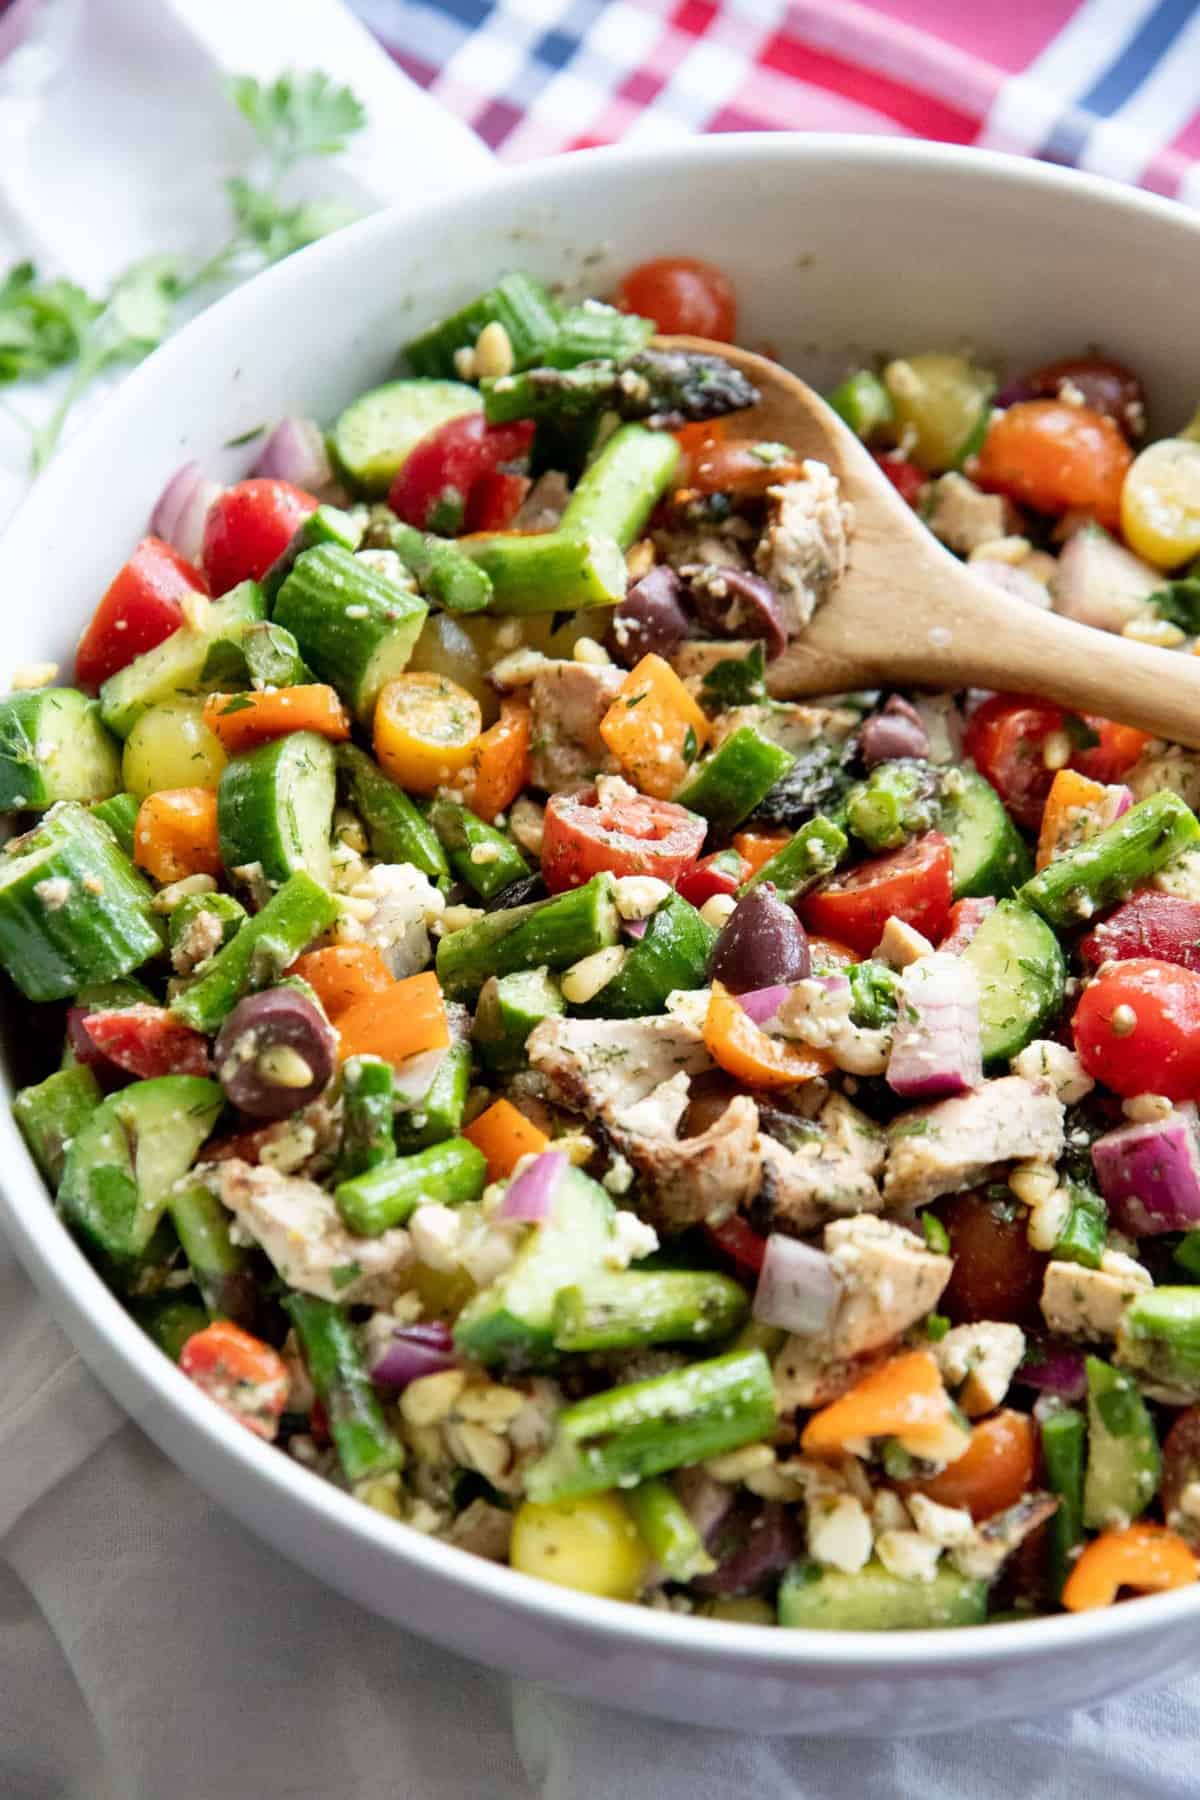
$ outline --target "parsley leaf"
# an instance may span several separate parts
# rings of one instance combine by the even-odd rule
[[[99,307],[80,287],[61,279],[39,284],[34,263],[26,261],[13,266],[0,286],[0,382],[36,378],[77,358],[82,340]]]
[[[350,88],[335,86],[326,73],[317,69],[304,76],[286,72],[266,86],[250,75],[235,77],[229,85],[232,99],[274,161],[287,164],[318,155],[334,156],[343,152],[350,137],[362,129],[366,122],[365,110]]]
[[[1174,625],[1189,635],[1200,634],[1200,575],[1189,573],[1182,577],[1167,582],[1164,587],[1148,597],[1148,604],[1154,608],[1159,617]]]
[[[766,698],[764,648],[757,642],[744,658],[723,658],[706,673],[701,683],[701,697],[704,704],[719,711],[733,706],[757,703]]]

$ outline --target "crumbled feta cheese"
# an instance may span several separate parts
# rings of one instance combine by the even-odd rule
[[[910,1516],[904,1501],[898,1493],[889,1488],[879,1488],[874,1493],[872,1503],[872,1515],[876,1532],[906,1530],[910,1525]]]
[[[371,911],[362,921],[365,941],[378,949],[393,976],[400,980],[424,970],[430,959],[429,924],[440,917],[445,909],[441,892],[412,864],[375,864],[353,890],[351,899],[371,902]]]
[[[607,1266],[617,1269],[627,1268],[629,1264],[651,1254],[658,1248],[659,1240],[656,1231],[636,1214],[626,1210],[618,1210],[615,1217],[611,1239],[605,1259]]]
[[[60,876],[45,879],[35,884],[33,891],[46,910],[52,912],[60,910],[69,902],[72,891],[72,882],[66,877]]]
[[[868,1561],[872,1547],[872,1530],[870,1518],[859,1500],[848,1493],[838,1496],[812,1496],[809,1501],[807,1532],[809,1553],[817,1562],[851,1574],[858,1572]]]
[[[452,1273],[459,1265],[459,1246],[462,1233],[462,1220],[457,1212],[443,1204],[426,1204],[417,1208],[409,1223],[409,1233],[414,1253],[421,1263],[437,1272]]]
[[[933,1580],[942,1548],[918,1531],[908,1530],[883,1531],[876,1540],[876,1550],[880,1561],[888,1572],[899,1579],[927,1582]]]
[[[914,1522],[922,1537],[941,1548],[951,1548],[969,1542],[974,1535],[975,1528],[971,1513],[963,1508],[944,1506],[919,1493],[915,1493],[909,1497],[909,1507]]]
[[[947,1387],[962,1389],[958,1401],[969,1417],[978,1417],[1000,1405],[1026,1350],[1024,1334],[1018,1326],[1007,1322],[987,1321],[953,1327],[932,1349]]]
[[[648,876],[626,876],[618,878],[614,885],[614,898],[618,912],[623,919],[632,921],[648,919],[666,899],[672,890],[667,882]]]
[[[1085,1071],[1076,1053],[1067,1046],[1048,1040],[1034,1039],[1010,1063],[1011,1072],[1031,1081],[1047,1080],[1063,1104],[1075,1104],[1091,1092],[1095,1084]]]

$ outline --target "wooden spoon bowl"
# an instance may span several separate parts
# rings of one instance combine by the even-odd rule
[[[765,357],[725,344],[678,335],[662,342],[719,356],[737,365],[760,392],[759,405],[734,416],[740,432],[782,444],[829,467],[855,512],[847,572],[801,635],[768,667],[768,685],[775,697],[788,698],[890,684],[940,689],[975,687],[1037,695],[1079,712],[1116,720],[1192,747],[1200,747],[1200,658],[1147,646],[1059,617],[1006,595],[947,551],[903,500],[855,435],[817,393],[792,373]]]

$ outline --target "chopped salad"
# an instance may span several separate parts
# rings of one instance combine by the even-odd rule
[[[633,270],[611,304],[572,304],[516,273],[405,346],[402,375],[354,399],[331,427],[292,417],[271,432],[250,478],[222,488],[193,463],[175,474],[80,640],[69,687],[52,664],[19,672],[0,706],[0,805],[14,821],[0,861],[0,961],[26,1002],[64,1008],[61,1065],[16,1095],[15,1116],[68,1228],[159,1349],[243,1426],[393,1520],[557,1584],[672,1611],[824,1629],[942,1627],[1097,1606],[1197,1580],[1200,1517],[1200,756],[1026,695],[859,693],[790,699],[773,675],[853,556],[854,520],[828,469],[738,428],[756,392],[728,360],[661,345],[657,331],[735,338],[735,296],[720,271],[679,258]],[[854,371],[829,398],[933,532],[1002,596],[1188,654],[1200,644],[1200,430],[1149,442],[1137,376],[1089,353],[998,383],[969,357],[939,348]]]

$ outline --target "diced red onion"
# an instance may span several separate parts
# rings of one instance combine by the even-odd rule
[[[900,696],[892,694],[881,710],[867,718],[862,728],[860,743],[862,757],[868,767],[899,758],[928,758],[930,746],[928,734],[920,716],[914,707]]]
[[[1200,1222],[1200,1124],[1195,1103],[1185,1101],[1162,1119],[1122,1126],[1094,1140],[1092,1158],[1098,1184],[1119,1229],[1136,1237],[1192,1228]]]
[[[1015,1380],[1020,1384],[1071,1402],[1082,1399],[1087,1389],[1085,1352],[1072,1346],[1049,1345],[1031,1346],[1028,1359],[1018,1369]]]
[[[369,1374],[374,1385],[396,1390],[402,1389],[417,1379],[455,1367],[457,1362],[450,1327],[441,1321],[403,1326],[388,1320],[387,1314],[377,1313],[367,1325],[365,1337]]]
[[[1132,791],[1123,784],[1108,784],[1105,790],[1105,799],[1100,808],[1100,815],[1105,827],[1115,822],[1130,810],[1134,802]]]
[[[205,520],[213,502],[224,491],[221,485],[209,479],[196,461],[183,464],[163,490],[150,517],[150,533],[168,542],[186,560],[198,565],[201,557]]]
[[[543,1224],[550,1216],[556,1191],[568,1164],[566,1153],[550,1150],[538,1155],[509,1185],[496,1216],[504,1220]]]
[[[901,995],[885,1079],[894,1092],[906,1098],[930,1098],[963,1093],[981,1085],[982,1071],[978,983],[973,970],[960,957],[942,951],[912,963],[900,974]]]
[[[773,1232],[767,1239],[765,1254],[753,1301],[753,1317],[759,1322],[805,1336],[818,1336],[827,1330],[838,1301],[839,1284],[828,1256],[797,1239]]]
[[[640,940],[645,934],[649,922],[647,918],[638,919],[622,920],[621,925],[622,929],[627,936],[635,940]]]
[[[287,417],[277,425],[264,446],[253,472],[257,476],[285,480],[311,493],[331,483],[332,473],[323,433],[315,420],[305,417]]]
[[[742,993],[737,996],[739,1005],[755,1024],[762,1025],[774,1016],[791,991],[788,985],[774,985]]]
[[[1113,540],[1099,528],[1092,526],[1074,532],[1059,556],[1055,580],[1055,610],[1070,619],[1117,634],[1140,612],[1147,597],[1163,585],[1161,574]]]

